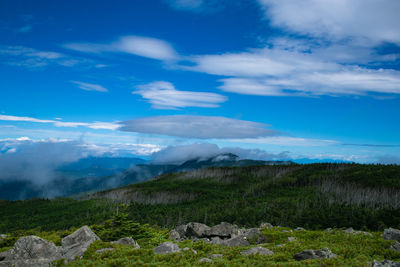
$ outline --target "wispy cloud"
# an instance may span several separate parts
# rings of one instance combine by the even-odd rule
[[[138,94],[151,103],[154,108],[163,109],[173,109],[187,107],[202,107],[209,108],[218,107],[220,103],[224,102],[228,99],[226,97],[219,94],[204,92],[182,91],[176,90],[173,84],[165,81],[159,81],[137,86],[138,90],[131,92],[134,94]]]
[[[29,117],[25,117],[6,115],[0,115],[0,121],[18,121],[27,122],[44,123],[48,123],[52,124],[57,127],[75,127],[82,126],[87,127],[93,129],[103,129],[114,130],[118,129],[121,125],[117,123],[101,122],[93,122],[89,123],[81,122],[65,122],[58,120],[45,120]]]
[[[174,115],[170,116],[162,116],[150,117],[122,122],[120,130],[124,131],[172,136],[188,138],[196,138],[203,139],[214,138],[218,139],[229,138],[251,138],[265,136],[278,135],[276,131],[267,128],[269,125],[261,123],[234,119],[222,117],[204,116],[178,115]]]
[[[361,67],[354,62],[361,58],[361,54],[357,52],[353,58],[348,51],[344,51],[347,56],[320,56],[331,49],[339,49],[344,47],[337,46],[334,48],[329,46],[324,48],[308,46],[307,52],[303,50],[308,43],[299,43],[295,44],[289,40],[285,44],[281,39],[279,43],[271,43],[272,47],[267,47],[263,49],[251,49],[246,52],[238,53],[229,53],[217,55],[205,55],[195,56],[191,58],[194,65],[190,66],[181,66],[181,68],[225,77],[219,80],[222,84],[219,88],[224,91],[243,94],[273,96],[314,95],[366,95],[371,93],[400,94],[400,72],[396,70]],[[377,56],[370,54],[368,59],[376,59]],[[365,55],[370,50],[363,50]]]
[[[110,43],[106,44],[86,43],[70,43],[63,45],[64,48],[87,53],[95,53],[114,52],[131,54],[139,56],[158,60],[167,61],[175,60],[179,57],[177,52],[174,49],[168,42],[158,39],[148,37],[136,36],[122,36],[117,41]]]
[[[31,25],[26,25],[22,27],[17,30],[18,32],[22,33],[26,33],[30,31],[31,31],[32,27]]]
[[[57,65],[67,67],[72,67],[78,64],[86,61],[87,60],[74,58],[58,52],[48,51],[43,51],[32,48],[21,46],[0,46],[0,58],[2,62],[9,65],[18,66],[34,69],[45,67],[51,65]]]
[[[100,85],[96,84],[87,83],[78,81],[71,81],[72,83],[77,84],[80,89],[88,91],[109,92],[107,91],[109,90]]]

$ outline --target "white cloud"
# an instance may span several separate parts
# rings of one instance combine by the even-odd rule
[[[96,84],[87,83],[78,81],[71,81],[72,83],[77,84],[80,89],[88,91],[109,92],[107,91],[109,90],[100,85]]]
[[[365,95],[371,93],[377,93],[396,94],[400,93],[400,71],[388,69],[375,69],[364,67],[359,67],[356,62],[363,58],[363,64],[367,60],[382,60],[382,56],[374,54],[371,49],[365,48],[358,52],[356,48],[352,46],[348,47],[336,45],[323,47],[310,45],[309,43],[281,38],[272,42],[272,47],[261,49],[252,49],[247,52],[216,55],[205,55],[191,57],[195,66],[182,66],[183,69],[198,71],[225,77],[219,80],[223,83],[219,88],[224,91],[242,94],[272,96],[309,95]]]
[[[332,140],[317,139],[297,137],[285,136],[271,136],[269,137],[254,138],[236,139],[232,139],[226,140],[227,142],[238,143],[258,144],[263,145],[271,145],[297,147],[297,146],[304,147],[312,147],[327,146],[340,144],[338,141]]]
[[[115,130],[122,126],[118,123],[100,122],[83,123],[85,122],[65,122],[58,120],[45,120],[29,117],[12,116],[8,115],[0,115],[0,121],[21,121],[25,122],[46,123],[50,123],[57,127],[75,127],[82,126],[87,127],[93,129],[100,129]]]
[[[65,44],[64,48],[87,53],[94,53],[113,52],[126,53],[144,57],[154,59],[165,61],[169,61],[178,59],[178,54],[171,45],[167,42],[159,39],[147,37],[137,36],[123,36],[116,41],[112,43],[106,44],[84,43],[73,43]]]
[[[180,164],[188,160],[197,159],[207,159],[221,154],[228,153],[232,153],[238,156],[243,159],[271,160],[277,160],[288,159],[288,152],[276,153],[270,153],[266,151],[258,149],[245,149],[234,147],[225,147],[221,148],[214,144],[208,143],[196,143],[194,144],[183,145],[177,146],[170,146],[159,151],[151,155],[152,160],[153,158],[153,163],[172,164]]]
[[[270,126],[266,124],[227,118],[223,117],[203,116],[177,115],[171,116],[162,116],[150,117],[121,122],[122,127],[118,130],[133,132],[154,134],[190,138],[196,138],[203,139],[214,138],[218,139],[225,138],[252,138],[256,137],[276,135],[277,131],[265,128]]]
[[[204,0],[165,0],[165,2],[169,4],[172,8],[179,10],[193,10],[201,8],[204,2]]]
[[[220,103],[224,102],[228,99],[226,97],[219,94],[204,92],[182,91],[176,90],[173,84],[165,81],[159,81],[137,86],[138,90],[131,92],[134,94],[138,94],[151,103],[154,108],[165,109],[171,109],[187,107],[205,107],[207,108],[218,107]]]
[[[257,0],[265,10],[265,16],[272,25],[278,27],[297,33],[336,40],[351,38],[373,43],[390,42],[400,44],[400,32],[398,28],[400,24],[400,2],[397,0],[306,0],[301,1],[283,0]]]
[[[27,68],[34,69],[45,67],[51,65],[57,65],[65,67],[73,67],[80,63],[89,62],[88,60],[79,58],[73,58],[69,56],[62,53],[50,51],[42,51],[35,49],[27,47],[21,46],[0,46],[0,59],[2,63],[14,66],[19,66]]]
[[[21,33],[25,33],[31,31],[32,27],[31,25],[26,25],[22,27],[17,30],[17,31]]]

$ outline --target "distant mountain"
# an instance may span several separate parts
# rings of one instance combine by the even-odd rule
[[[89,158],[84,158],[72,163],[67,164],[60,167],[56,170],[63,176],[70,178],[97,177],[102,176],[109,176],[117,174],[122,172],[133,166],[146,163],[147,161],[139,158],[119,157],[87,157]]]
[[[16,200],[39,197],[44,198],[50,198],[74,195],[78,197],[80,193],[94,192],[123,186],[144,181],[162,174],[187,171],[213,167],[236,167],[266,165],[289,165],[293,163],[289,161],[269,161],[241,159],[236,155],[229,153],[217,155],[206,159],[199,158],[189,160],[181,164],[151,164],[142,159],[134,158],[90,157],[62,166],[57,169],[58,177],[45,184],[36,185],[30,181],[16,181],[8,182],[0,181],[0,199]]]

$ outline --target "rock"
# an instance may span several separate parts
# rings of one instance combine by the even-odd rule
[[[211,229],[210,227],[204,224],[194,222],[190,222],[192,223],[187,224],[186,236],[193,237],[201,238],[203,237],[207,237]]]
[[[19,260],[42,259],[47,259],[51,261],[54,260],[60,259],[62,255],[55,245],[54,243],[48,241],[36,236],[25,236],[27,237],[22,237],[17,240],[13,247],[6,255],[5,260]]]
[[[212,237],[211,239],[211,243],[215,245],[220,245],[225,241],[219,237]]]
[[[306,230],[302,227],[298,227],[293,230],[297,231],[304,231]]]
[[[221,254],[212,254],[208,257],[212,259],[213,258],[221,258],[224,256]]]
[[[140,247],[139,245],[133,238],[129,237],[126,237],[122,238],[116,241],[112,241],[111,244],[126,245],[130,245],[134,247],[135,248],[139,249]]]
[[[400,241],[400,230],[392,228],[388,228],[390,229],[385,229],[383,233],[383,238],[387,240],[393,240]]]
[[[99,254],[103,254],[104,252],[116,250],[113,248],[102,248],[104,249],[97,250],[96,253]]]
[[[184,249],[183,247],[183,251],[190,251],[195,254],[197,254],[197,251],[193,249],[187,248],[189,247],[185,247]]]
[[[247,236],[241,235],[236,237],[235,237],[225,240],[220,244],[223,246],[227,246],[231,247],[234,246],[249,246],[251,244],[246,237]]]
[[[243,233],[243,234],[249,242],[253,243],[258,244],[265,242],[265,239],[261,234],[260,230],[257,228],[252,228],[247,230]]]
[[[213,263],[213,260],[212,260],[208,258],[202,258],[197,262],[200,263]]]
[[[288,241],[291,242],[296,241],[296,237],[288,237]]]
[[[400,242],[396,241],[395,241],[390,248],[391,249],[395,251],[400,252]]]
[[[165,242],[163,243],[157,247],[153,249],[154,253],[157,254],[165,254],[181,252],[181,250],[177,244],[175,243],[169,242]]]
[[[238,227],[229,223],[225,222],[221,222],[221,223],[212,227],[208,233],[208,236],[230,237],[233,235],[236,235],[238,232]]]
[[[186,237],[187,229],[187,225],[180,225],[176,227],[175,230],[179,235],[179,238],[182,239]]]
[[[313,259],[330,258],[334,258],[338,256],[334,254],[327,248],[324,248],[320,250],[305,250],[301,252],[294,255],[294,259],[298,261],[302,260]]]
[[[52,267],[52,260],[46,259],[26,259],[22,260],[4,261],[0,261],[0,267],[11,267],[9,266],[18,267]]]
[[[380,261],[376,261],[374,260],[372,264],[372,267],[400,267],[400,262],[396,262],[388,260],[384,259],[386,260]]]
[[[263,222],[262,224],[261,222],[259,229],[264,229],[264,228],[268,229],[273,228],[273,225],[267,222]]]
[[[63,256],[67,262],[74,260],[77,257],[81,257],[94,241],[101,239],[87,226],[83,226],[71,234],[62,239],[61,244],[62,242]]]
[[[273,255],[274,253],[274,252],[268,249],[261,247],[254,247],[247,250],[241,252],[242,255],[252,255],[256,254],[263,255]]]
[[[3,239],[7,238],[7,235],[5,234],[0,234],[0,241],[4,240]]]
[[[355,233],[355,230],[351,227],[349,228],[348,228],[345,230],[343,231],[346,233],[351,234]]]
[[[276,247],[280,248],[285,246],[285,244],[280,244],[276,245]]]
[[[180,240],[181,238],[181,237],[178,231],[175,230],[171,230],[169,235],[169,239],[176,241]]]

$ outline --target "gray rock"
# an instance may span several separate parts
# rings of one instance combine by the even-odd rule
[[[126,245],[130,245],[134,247],[135,248],[139,249],[140,247],[139,245],[133,238],[129,237],[126,237],[122,238],[116,241],[112,241],[111,244]]]
[[[334,258],[338,256],[334,254],[328,249],[328,248],[324,248],[320,250],[305,250],[301,252],[294,255],[294,259],[298,261],[310,259],[332,258]]]
[[[171,230],[169,234],[169,239],[172,240],[177,241],[181,239],[181,237],[178,231],[174,230]]]
[[[380,261],[378,261],[374,260],[372,264],[372,267],[400,267],[400,262],[396,262],[388,260],[384,259],[386,260]]]
[[[238,233],[238,227],[229,223],[225,222],[221,222],[220,224],[213,226],[207,234],[208,234],[208,236],[230,237]]]
[[[53,260],[60,259],[62,255],[55,245],[54,243],[48,241],[36,236],[25,236],[27,237],[22,237],[17,240],[13,248],[6,253],[4,260],[21,260],[40,259],[44,259]]]
[[[98,254],[102,254],[108,251],[112,251],[116,249],[112,248],[102,248],[104,249],[97,250],[96,253]]]
[[[250,228],[252,229],[247,229],[243,234],[249,242],[253,243],[258,244],[265,242],[265,238],[262,235],[259,229],[257,228]]]
[[[203,237],[207,237],[211,229],[210,227],[204,224],[194,222],[190,222],[192,223],[187,224],[186,236],[193,237],[201,238]]]
[[[355,233],[355,230],[351,227],[349,228],[347,228],[346,230],[342,230],[346,233],[351,234]]]
[[[184,249],[183,247],[183,251],[190,251],[195,254],[197,254],[197,251],[193,249],[187,248],[189,247],[185,247]]]
[[[3,239],[7,238],[7,235],[5,234],[0,234],[0,241],[4,240]]]
[[[52,263],[51,265],[52,260],[48,259],[19,259],[21,260],[5,261],[0,261],[0,267],[11,267],[9,266],[18,267],[52,267]]]
[[[304,231],[306,230],[302,227],[298,227],[293,230],[297,231]]]
[[[400,230],[392,228],[387,228],[389,229],[385,229],[383,233],[383,238],[387,240],[395,240],[400,242]]]
[[[291,242],[296,241],[296,237],[288,237],[288,241]]]
[[[153,249],[154,253],[157,254],[165,254],[181,252],[181,250],[177,244],[175,243],[169,242],[165,242],[163,243],[157,247]]]
[[[211,243],[215,245],[220,245],[225,241],[219,237],[212,237],[211,239]]]
[[[252,255],[256,254],[263,255],[273,255],[274,253],[274,252],[268,249],[261,247],[254,247],[247,250],[241,252],[242,255]]]
[[[63,256],[67,262],[74,260],[77,257],[81,257],[94,241],[101,239],[87,226],[83,226],[71,234],[62,239]]]
[[[285,246],[287,244],[280,244],[276,245],[276,247],[280,248]]]
[[[221,258],[224,256],[221,254],[212,254],[208,257],[212,259],[213,258]]]
[[[230,247],[235,246],[249,246],[251,244],[248,239],[244,235],[240,235],[240,236],[235,237],[225,240],[221,243],[222,246],[226,246]]]
[[[400,242],[396,241],[395,241],[390,248],[395,251],[400,252]]]
[[[263,222],[262,224],[261,222],[259,229],[265,229],[263,228],[268,229],[273,228],[273,225],[267,222]]]
[[[187,229],[187,225],[180,225],[176,227],[175,230],[178,233],[180,238],[182,239],[186,237]]]
[[[202,258],[197,262],[200,263],[213,263],[213,260],[212,260],[208,258]]]

